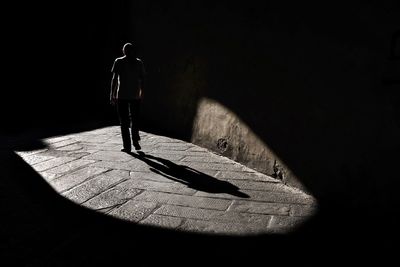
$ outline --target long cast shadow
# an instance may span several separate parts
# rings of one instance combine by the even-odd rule
[[[140,150],[137,154],[132,152],[128,153],[138,159],[144,162],[150,166],[150,170],[158,174],[174,181],[182,183],[186,185],[190,188],[201,191],[211,193],[226,193],[235,196],[243,198],[249,198],[248,195],[240,191],[238,187],[226,181],[222,181],[215,178],[211,176],[201,172],[188,166],[175,164],[169,160],[151,155],[145,153]]]

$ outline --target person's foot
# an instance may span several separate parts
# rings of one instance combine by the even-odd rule
[[[138,141],[134,142],[133,141],[133,146],[134,146],[136,150],[141,150],[141,147]]]
[[[122,148],[121,151],[127,153],[131,152],[131,150],[126,148]]]

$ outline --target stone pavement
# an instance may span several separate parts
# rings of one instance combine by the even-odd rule
[[[59,193],[70,200],[86,207],[118,218],[136,223],[190,232],[199,232],[235,235],[249,235],[263,233],[283,233],[293,230],[316,211],[317,203],[313,197],[297,189],[286,186],[281,181],[265,175],[190,143],[162,136],[141,132],[142,152],[124,153],[120,151],[122,146],[119,126],[114,126],[95,130],[44,139],[47,147],[43,149],[17,153],[29,164]]]

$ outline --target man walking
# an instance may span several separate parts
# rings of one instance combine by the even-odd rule
[[[115,60],[111,70],[113,74],[111,84],[110,101],[112,105],[117,105],[118,114],[121,128],[121,132],[123,144],[122,152],[131,152],[131,139],[136,151],[141,149],[139,142],[140,138],[139,133],[139,123],[140,103],[143,96],[145,72],[143,63],[137,56],[136,48],[130,43],[126,43],[123,47],[123,56],[116,59]],[[129,132],[129,128],[131,128],[131,133]]]

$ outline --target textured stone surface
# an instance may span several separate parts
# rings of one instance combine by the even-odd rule
[[[54,189],[67,198],[88,208],[103,212],[120,219],[142,224],[191,232],[202,232],[214,234],[248,235],[262,233],[286,233],[314,214],[317,205],[313,197],[297,189],[284,185],[281,181],[255,171],[219,155],[210,152],[206,149],[180,140],[141,132],[141,155],[133,149],[131,154],[120,152],[122,144],[119,127],[108,127],[97,130],[46,139],[47,148],[26,152],[17,153],[36,170]]]
[[[33,165],[42,162],[46,161],[53,158],[54,157],[48,156],[34,154],[32,155],[23,156],[23,158],[28,164]]]
[[[184,185],[179,183],[168,183],[158,182],[146,180],[135,179],[131,179],[117,186],[120,187],[124,187],[140,189],[158,192],[174,193],[178,194],[187,195],[193,195],[196,191],[192,189],[188,188]]]
[[[229,200],[217,199],[187,196],[179,194],[173,194],[158,192],[149,192],[147,191],[140,195],[135,198],[135,200],[154,202],[158,202],[158,203],[175,205],[191,207],[200,208],[212,209],[221,210],[226,210],[232,202]]]
[[[213,221],[213,222],[208,221],[188,219],[178,228],[185,231],[194,232],[203,232],[211,234],[222,234],[220,233],[227,234],[242,235],[246,234],[247,235],[251,234],[266,233],[271,231],[265,227],[263,228],[256,224],[244,223],[228,222],[230,223],[217,222]]]
[[[230,206],[229,211],[240,212],[252,213],[256,213],[272,215],[289,215],[290,210],[290,206],[288,205],[283,204],[279,205],[275,203],[260,203],[262,202],[257,203],[246,201],[234,200],[232,205]]]
[[[281,203],[290,203],[299,204],[297,203],[303,204],[312,203],[313,200],[308,197],[304,195],[298,194],[285,193],[273,192],[266,192],[250,190],[241,190],[241,192],[249,196],[250,199],[254,201],[264,202]],[[212,194],[212,193],[198,191],[194,196],[210,197],[214,198],[233,199],[244,199],[241,197],[226,193],[216,193]]]
[[[58,157],[33,165],[33,166],[36,171],[44,171],[54,167],[56,167],[74,160],[74,158],[70,157]]]
[[[107,169],[94,167],[87,167],[83,169],[81,169],[76,171],[60,177],[52,181],[51,184],[57,191],[61,192],[71,188],[83,182],[87,179],[91,177],[95,176],[106,171],[107,171]]]
[[[77,159],[79,160],[72,161],[57,167],[48,170],[49,173],[60,174],[61,174],[74,170],[83,166],[88,165],[94,162],[93,160],[85,160]]]
[[[183,219],[182,218],[166,216],[152,214],[141,222],[144,224],[150,225],[167,228],[174,229],[181,225],[183,221]]]
[[[269,176],[254,172],[253,173],[233,171],[219,171],[216,175],[215,177],[220,178],[226,180],[240,180],[261,181],[266,181],[274,183],[280,183],[280,181]]]
[[[95,177],[86,181],[80,185],[66,192],[65,195],[68,198],[78,203],[82,203],[106,190],[111,187],[122,181],[124,178],[117,176],[113,176],[99,175]]]
[[[108,210],[124,203],[141,192],[141,190],[135,189],[115,188],[111,188],[111,189],[104,192],[92,198],[84,203],[83,205],[90,208],[97,210]]]
[[[114,210],[109,214],[116,217],[134,222],[138,222],[142,220],[152,213],[151,212],[157,207],[156,203],[149,202],[145,202],[129,201],[117,209]]]
[[[219,211],[215,210],[202,209],[187,207],[168,205],[164,205],[154,213],[169,216],[189,218],[190,219],[194,219],[212,221],[217,221],[229,223],[231,222],[242,223],[259,223],[261,227],[264,226],[266,227],[270,222],[271,216],[255,214],[245,213]]]
[[[273,216],[270,223],[269,228],[277,232],[288,232],[295,229],[297,227],[301,225],[304,221],[304,217],[297,217],[277,216]]]

